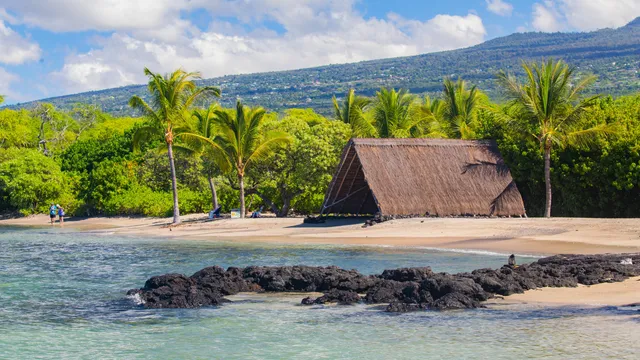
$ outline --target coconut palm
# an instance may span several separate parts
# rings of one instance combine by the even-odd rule
[[[420,118],[424,128],[422,131],[425,137],[432,138],[448,138],[447,129],[448,129],[444,114],[445,110],[445,105],[444,101],[437,99],[432,100],[429,96],[425,96],[422,103],[414,107],[414,114],[411,116],[416,116]]]
[[[201,78],[199,72],[189,72],[179,69],[170,74],[162,75],[151,72],[148,68],[144,68],[144,74],[149,77],[148,90],[151,96],[151,105],[135,94],[129,101],[130,106],[141,111],[149,119],[149,125],[138,128],[133,138],[134,148],[138,149],[141,142],[147,139],[155,137],[162,137],[166,143],[171,175],[173,195],[173,223],[176,224],[180,222],[176,175],[174,161],[173,148],[175,129],[185,125],[189,110],[197,100],[210,96],[220,97],[219,88],[209,86],[205,87],[197,87],[194,80]]]
[[[288,134],[276,131],[260,132],[261,125],[266,112],[262,107],[249,108],[238,101],[235,113],[231,113],[222,109],[215,110],[213,119],[216,127],[217,134],[213,140],[208,140],[202,136],[200,139],[210,144],[221,169],[232,168],[236,171],[240,193],[240,211],[241,217],[245,217],[245,201],[244,178],[247,169],[256,162],[272,154],[277,148],[290,142],[291,138]]]
[[[396,138],[417,137],[422,136],[422,132],[424,128],[423,120],[418,116],[413,116],[412,108],[415,98],[407,91],[403,89],[399,91],[383,88],[376,93],[376,99],[373,116],[375,120],[373,124],[376,129],[378,137],[383,138]]]
[[[546,196],[544,217],[551,217],[552,191],[550,172],[551,166],[551,153],[554,146],[563,147],[570,143],[590,144],[598,135],[609,133],[614,131],[610,125],[603,124],[588,128],[583,127],[580,120],[585,112],[595,104],[596,96],[580,100],[581,94],[596,78],[592,76],[587,76],[580,80],[574,78],[575,68],[563,62],[551,60],[538,63],[523,63],[522,67],[525,73],[526,81],[521,85],[513,74],[508,74],[503,71],[498,74],[498,81],[505,91],[510,101],[511,116],[514,120],[510,122],[516,131],[535,137],[540,144],[544,159],[544,169]]]
[[[471,139],[475,137],[473,127],[477,119],[477,111],[479,99],[479,92],[475,85],[468,89],[465,80],[459,79],[455,82],[450,78],[445,78],[443,90],[443,104],[444,102],[443,117],[451,137],[466,139]]]
[[[206,109],[194,109],[192,112],[192,117],[195,121],[194,128],[181,128],[179,132],[174,137],[182,141],[175,146],[188,153],[202,155],[204,161],[212,197],[212,203],[213,209],[217,209],[219,205],[215,183],[213,178],[214,174],[214,168],[221,164],[225,165],[224,161],[219,160],[220,153],[217,146],[211,146],[211,142],[215,136],[215,130],[214,121],[215,111],[219,108],[218,104],[213,103]],[[224,172],[228,171],[228,168],[220,169]]]
[[[353,136],[358,137],[370,137],[375,134],[375,130],[370,122],[365,119],[364,112],[366,109],[372,102],[369,98],[355,95],[354,89],[350,89],[344,99],[344,100],[341,106],[334,95],[333,100],[333,104],[335,109],[336,119],[350,125],[352,129]]]

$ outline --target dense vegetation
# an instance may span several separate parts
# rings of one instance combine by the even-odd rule
[[[128,215],[167,216],[173,214],[174,200],[179,199],[179,213],[207,212],[219,203],[224,213],[241,206],[244,191],[248,212],[264,206],[280,216],[317,213],[345,143],[353,136],[394,137],[434,137],[496,140],[522,194],[529,215],[542,216],[545,209],[545,153],[549,161],[548,183],[553,185],[552,215],[560,216],[632,217],[640,215],[640,104],[640,95],[588,97],[580,96],[581,90],[588,89],[589,79],[576,77],[573,68],[559,63],[528,65],[530,82],[521,83],[506,72],[494,78],[506,91],[508,100],[496,104],[481,88],[462,80],[445,79],[437,97],[420,97],[406,90],[380,88],[372,98],[347,90],[343,100],[334,102],[334,116],[328,118],[311,109],[289,109],[278,113],[237,103],[235,108],[223,108],[211,97],[190,101],[191,96],[207,89],[184,85],[188,90],[171,110],[165,101],[145,103],[133,99],[132,105],[147,107],[147,116],[138,118],[115,117],[89,105],[76,105],[68,112],[43,103],[31,110],[0,110],[0,212],[27,214],[46,211],[50,202],[60,203],[72,215]],[[176,73],[162,77],[149,72],[151,79],[150,93],[173,91],[183,86],[169,86]],[[175,153],[172,161],[167,161],[168,135]],[[549,143],[554,151],[544,151]]]
[[[245,75],[233,75],[204,80],[198,84],[220,86],[224,95],[221,99],[221,104],[227,107],[233,107],[238,96],[250,106],[260,105],[271,111],[279,111],[290,108],[311,108],[328,117],[333,113],[331,99],[334,94],[345,95],[350,88],[354,88],[358,94],[373,97],[380,87],[401,88],[410,90],[414,94],[435,96],[440,92],[442,79],[446,76],[461,77],[475,84],[495,100],[499,100],[501,95],[494,80],[494,74],[500,70],[520,71],[521,60],[539,60],[544,57],[562,58],[575,66],[580,73],[592,73],[598,76],[598,80],[589,90],[594,93],[606,93],[615,96],[634,93],[640,90],[640,18],[625,26],[617,29],[607,29],[586,33],[520,33],[491,40],[479,45],[465,49],[407,57],[319,67],[299,70]],[[105,112],[119,116],[139,115],[126,105],[132,95],[138,95],[147,100],[151,99],[144,86],[128,86],[120,88],[90,92],[44,100],[55,105],[58,109],[69,110],[79,103],[99,104]],[[20,107],[32,108],[33,104],[24,104]]]

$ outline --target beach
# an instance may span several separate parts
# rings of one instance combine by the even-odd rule
[[[364,219],[349,219],[329,220],[323,224],[304,224],[302,218],[221,219],[210,221],[203,215],[183,216],[183,223],[172,227],[168,218],[134,218],[118,217],[70,218],[65,221],[64,227],[85,231],[126,235],[178,238],[209,241],[267,242],[287,244],[335,244],[426,247],[449,249],[537,255],[623,253],[640,252],[640,219],[536,218],[419,218],[392,220],[364,228]],[[44,215],[23,218],[0,220],[0,226],[50,226],[48,217]]]
[[[169,226],[171,220],[159,218],[129,218],[121,217],[71,218],[65,221],[65,228],[99,234],[156,237],[208,241],[252,243],[271,243],[295,245],[316,244],[339,244],[384,247],[414,247],[476,253],[499,253],[507,255],[511,253],[533,255],[627,253],[640,252],[640,219],[527,218],[420,218],[393,220],[364,228],[362,219],[343,219],[329,220],[323,224],[304,224],[302,218],[221,219],[210,221],[204,215],[191,215],[183,217],[183,223],[177,226]],[[632,278],[623,282],[573,288],[545,288],[490,301],[489,304],[538,303],[593,306],[604,305],[622,305],[640,302],[640,278]],[[24,218],[1,220],[0,226],[48,226],[48,216],[33,216]]]

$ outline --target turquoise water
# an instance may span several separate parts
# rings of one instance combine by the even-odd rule
[[[233,297],[234,303],[218,308],[145,310],[124,297],[125,290],[142,286],[148,277],[169,272],[192,273],[206,266],[289,265],[335,265],[368,273],[380,273],[383,269],[410,266],[430,266],[436,271],[459,272],[485,267],[499,267],[505,260],[505,255],[443,252],[426,249],[331,246],[302,246],[260,245],[118,237],[107,234],[86,233],[55,228],[31,229],[0,228],[0,358],[17,359],[47,358],[136,359],[211,359],[440,359],[507,359],[534,358],[557,359],[635,359],[640,353],[640,318],[630,311],[613,307],[597,308],[546,308],[524,305],[465,311],[386,314],[378,308],[363,305],[302,307],[297,305],[303,295],[241,295]]]

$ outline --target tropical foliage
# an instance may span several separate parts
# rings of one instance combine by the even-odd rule
[[[165,76],[149,73],[153,87],[146,97],[135,100],[146,116],[138,118],[117,118],[93,106],[76,104],[67,112],[44,103],[29,110],[0,109],[0,213],[27,214],[45,211],[49,202],[61,203],[70,214],[172,216],[174,212],[176,193],[178,214],[206,212],[219,205],[224,213],[245,204],[242,213],[264,207],[278,216],[314,213],[318,211],[344,145],[351,136],[495,139],[523,196],[529,216],[543,216],[547,211],[545,183],[553,184],[552,213],[556,216],[640,217],[640,144],[640,94],[615,98],[608,96],[594,98],[580,95],[582,90],[589,91],[589,79],[581,83],[567,65],[526,64],[532,75],[518,78],[502,72],[496,82],[503,89],[505,102],[496,103],[470,81],[446,79],[437,86],[437,95],[419,98],[404,90],[383,88],[367,99],[350,90],[334,103],[334,116],[329,119],[311,109],[291,109],[277,113],[237,102],[235,108],[225,108],[214,100],[215,91],[187,101],[198,89],[189,85],[180,92],[172,74]],[[172,140],[173,162],[168,161],[168,137]],[[172,103],[163,93],[182,94]],[[545,155],[547,140],[551,142],[550,151]],[[545,182],[545,157],[548,163]]]
[[[147,126],[138,128],[134,136],[133,145],[138,149],[140,142],[153,137],[162,137],[166,145],[170,167],[173,197],[173,221],[175,225],[180,222],[177,182],[176,177],[173,150],[174,135],[175,129],[184,125],[188,113],[197,101],[208,96],[220,97],[220,90],[215,87],[197,87],[194,81],[202,76],[196,72],[189,73],[179,69],[170,74],[163,75],[155,74],[145,67],[144,74],[149,77],[148,90],[152,98],[152,105],[147,104],[141,97],[134,95],[129,102],[130,106],[140,111],[148,118],[149,122]]]
[[[612,126],[606,123],[599,123],[592,126],[584,126],[583,116],[595,103],[597,96],[581,99],[581,95],[589,85],[595,81],[595,77],[591,76],[576,81],[574,76],[575,68],[568,65],[562,61],[554,61],[550,59],[546,62],[526,64],[522,65],[526,75],[526,80],[525,84],[520,84],[514,75],[509,75],[503,71],[498,74],[498,81],[504,88],[510,101],[508,111],[515,120],[510,122],[517,131],[526,136],[533,136],[539,143],[543,154],[546,203],[544,215],[549,218],[551,214],[552,191],[551,186],[551,152],[554,147],[564,147],[570,143],[577,145],[581,144],[585,145],[592,141],[596,140],[598,135],[612,132]]]

